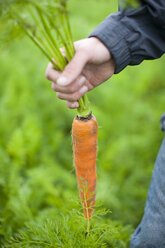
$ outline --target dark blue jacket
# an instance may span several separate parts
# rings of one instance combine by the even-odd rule
[[[99,38],[105,45],[109,49],[115,61],[116,67],[115,73],[118,73],[122,70],[128,65],[135,65],[140,64],[143,60],[150,59],[155,59],[161,57],[162,54],[165,53],[165,0],[141,0],[139,8],[129,8],[125,10],[121,10],[109,16],[91,33],[89,37],[93,36]]]

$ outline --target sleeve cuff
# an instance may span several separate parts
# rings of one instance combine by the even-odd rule
[[[115,71],[115,75],[116,74],[122,71],[130,62],[131,58],[128,44],[126,38],[129,34],[129,29],[124,25],[120,22],[121,16],[120,11],[109,16],[98,26],[96,28],[88,37],[96,37],[107,47],[114,59],[116,67]]]

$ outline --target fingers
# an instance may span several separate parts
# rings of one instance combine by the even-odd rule
[[[54,69],[53,65],[50,62],[49,64],[46,70],[46,71],[45,75],[47,79],[55,83],[55,84],[53,87],[55,91],[57,91],[67,93],[73,92],[82,86],[84,79],[81,77],[80,79],[79,76],[84,68],[85,65],[87,61],[87,58],[85,54],[81,51],[78,51],[71,61],[65,68],[63,72],[60,72]]]
[[[55,69],[52,63],[49,63],[45,73],[45,77],[49,80],[55,82],[56,82],[59,77],[60,77],[61,74],[62,73],[56,70]]]
[[[73,58],[70,62],[65,68],[63,72],[60,72],[54,69],[53,65],[50,62],[49,64],[46,70],[46,71],[45,75],[48,80],[52,81],[60,86],[66,86],[72,83],[76,80],[81,73],[88,60],[88,54],[82,49],[80,50],[78,50]]]
[[[86,53],[82,50],[78,50],[73,58],[70,62],[65,68],[64,70],[59,77],[57,81],[57,84],[61,86],[66,86],[70,84],[75,80],[77,79],[77,78],[81,73],[88,60],[88,58],[87,53]]]
[[[77,78],[73,83],[66,86],[59,86],[58,84],[54,83],[52,85],[52,89],[57,92],[65,93],[70,94],[68,93],[73,93],[77,91],[83,86],[86,81],[86,78],[84,76],[80,76],[79,78],[78,76],[78,80]]]
[[[73,109],[78,108],[79,107],[79,103],[77,102],[73,102],[67,101],[66,103],[68,108]]]
[[[83,86],[77,91],[73,93],[69,94],[58,92],[56,94],[59,99],[66,100],[70,102],[75,102],[79,100],[88,90],[88,87],[85,85]]]
[[[52,85],[53,90],[57,92],[57,97],[59,98],[67,101],[67,106],[70,108],[78,108],[79,106],[78,100],[89,90],[87,86],[85,85],[87,82],[86,78],[81,74],[84,68],[88,61],[88,52],[83,49],[78,49],[78,44],[76,44],[76,53],[75,55],[70,62],[65,68],[63,72],[58,72],[60,71],[55,70],[54,66],[50,63],[49,64],[46,71],[45,75],[47,79],[53,82]],[[64,49],[60,49],[64,56]]]
[[[52,89],[57,92],[57,96],[59,99],[66,100],[67,102],[67,106],[72,109],[80,107],[79,106],[78,100],[88,91],[88,87],[85,84],[87,83],[87,79],[82,75],[77,77],[71,84],[64,86],[59,85],[56,83],[59,77],[60,74],[61,76],[61,72],[55,70],[52,64],[50,62],[45,73],[45,74],[48,80],[52,81]]]

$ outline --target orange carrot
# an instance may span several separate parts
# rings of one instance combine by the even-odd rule
[[[94,116],[91,115],[87,118],[80,118],[76,117],[73,122],[72,129],[73,148],[74,158],[74,162],[76,169],[77,183],[78,181],[79,194],[81,199],[84,215],[86,219],[90,220],[93,215],[96,195],[96,189],[97,179],[96,168],[97,146],[97,141],[98,127],[96,119]]]

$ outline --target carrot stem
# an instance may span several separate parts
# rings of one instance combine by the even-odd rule
[[[54,62],[49,54],[45,48],[40,44],[38,40],[29,33],[24,26],[25,25],[20,24],[20,25],[25,33],[33,42],[41,51],[48,59],[53,65],[55,68],[55,69],[59,70],[59,68],[55,62]]]
[[[36,7],[36,9],[40,18],[41,22],[43,25],[45,32],[46,36],[45,37],[49,43],[51,47],[53,44],[54,48],[54,52],[55,50],[57,55],[56,57],[58,58],[59,62],[60,71],[61,70],[63,70],[66,65],[66,61],[62,55],[62,54],[53,36],[52,35],[52,34],[49,27],[46,22],[46,21],[39,8]]]
[[[90,115],[91,113],[91,111],[89,105],[89,101],[87,95],[85,95],[79,99],[79,108],[77,108],[77,111],[78,117],[86,117]]]

